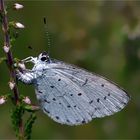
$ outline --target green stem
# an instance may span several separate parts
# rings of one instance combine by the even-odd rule
[[[11,49],[10,51],[11,46],[10,42],[9,27],[8,23],[7,12],[5,8],[4,0],[0,0],[0,10],[2,21],[2,27],[4,38],[4,46],[5,46],[9,48],[9,51],[7,52],[5,52],[7,58],[7,62],[10,75],[10,79],[13,83],[14,82],[15,85],[13,89],[14,97],[15,104],[16,106],[20,105],[19,94],[19,93],[16,80],[16,74],[15,70],[13,66],[14,65],[14,61],[12,53]],[[19,123],[19,134],[20,138],[18,139],[24,139],[24,131],[22,117]]]

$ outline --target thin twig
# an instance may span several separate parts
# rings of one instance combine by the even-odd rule
[[[16,80],[16,74],[13,64],[14,66],[14,61],[12,53],[11,49],[10,51],[11,46],[10,42],[9,27],[8,23],[7,12],[5,8],[4,0],[0,0],[0,11],[2,19],[2,28],[4,36],[4,47],[5,45],[8,49],[9,47],[9,51],[4,53],[6,53],[8,67],[10,75],[10,81],[14,83],[13,94],[14,92],[14,100],[17,106],[18,105],[20,104],[19,97],[19,93]],[[22,119],[21,118],[19,125],[19,134],[22,140],[23,137],[24,139],[24,131]]]

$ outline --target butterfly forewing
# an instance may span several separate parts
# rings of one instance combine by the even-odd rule
[[[71,65],[58,61],[55,60],[48,64],[49,69],[44,70],[42,76],[41,76],[37,78],[35,83],[37,97],[40,102],[42,108],[44,112],[48,114],[52,119],[62,124],[75,125],[81,124],[89,122],[92,118],[108,116],[113,114],[123,109],[129,100],[129,97],[126,92],[119,87],[113,83],[98,75],[87,72],[87,71]]]

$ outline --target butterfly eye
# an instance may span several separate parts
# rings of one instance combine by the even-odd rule
[[[42,57],[41,60],[41,61],[45,61],[46,59],[46,57]]]

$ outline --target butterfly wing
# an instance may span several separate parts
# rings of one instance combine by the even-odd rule
[[[86,123],[92,120],[92,118],[108,116],[113,114],[123,109],[129,100],[129,97],[126,92],[116,85],[102,77],[88,72],[87,71],[71,65],[59,61],[55,61],[50,64],[48,64],[50,68],[44,71],[43,75],[36,79],[37,81],[36,87],[36,91],[37,97],[40,102],[42,108],[44,112],[54,120],[62,124],[75,125]]]

